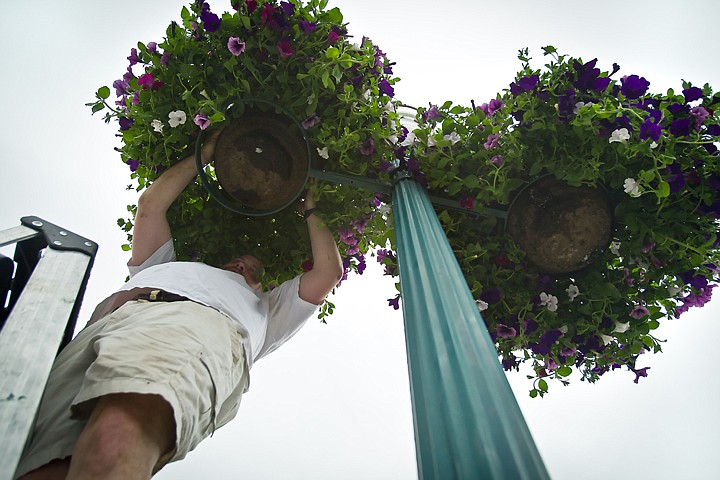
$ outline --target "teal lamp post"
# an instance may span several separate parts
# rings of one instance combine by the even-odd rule
[[[476,480],[483,479],[514,480],[525,479],[540,480],[549,478],[548,474],[498,360],[497,353],[425,189],[403,172],[399,172],[393,190],[393,211],[405,326],[419,475],[422,480]]]

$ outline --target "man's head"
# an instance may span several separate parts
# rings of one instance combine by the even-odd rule
[[[221,268],[242,275],[250,287],[261,292],[262,289],[261,280],[264,273],[264,268],[259,260],[255,257],[251,255],[242,255],[224,264]]]

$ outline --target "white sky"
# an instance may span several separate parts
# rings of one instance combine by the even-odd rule
[[[79,323],[86,322],[91,307],[122,282],[127,255],[119,249],[125,238],[115,223],[136,196],[125,191],[129,172],[112,148],[117,145],[114,132],[84,107],[99,86],[109,85],[123,73],[130,48],[138,41],[160,41],[169,21],[178,18],[182,0],[80,1],[27,0],[4,3],[6,7],[0,41],[3,46],[3,73],[0,77],[0,154],[2,159],[0,229],[17,225],[21,216],[36,215],[96,241],[101,245]],[[254,366],[252,390],[245,396],[237,420],[219,431],[181,463],[171,465],[155,477],[163,480],[210,479],[359,479],[400,480],[417,478],[402,318],[384,300],[394,295],[393,283],[372,264],[363,277],[351,278],[333,299],[338,308],[327,326],[313,320],[291,342]],[[370,36],[398,64],[394,71],[402,79],[395,94],[407,103],[487,101],[510,82],[519,66],[517,49],[527,46],[541,61],[541,47],[550,43],[563,52],[589,60],[596,57],[604,70],[619,62],[622,74],[640,74],[650,80],[652,90],[681,89],[681,78],[720,87],[720,69],[717,53],[720,4],[714,1],[506,1],[498,2],[447,0],[443,2],[334,0],[350,23],[350,34]],[[716,455],[720,442],[720,386],[714,369],[720,303],[717,299],[709,306],[662,325],[660,336],[669,339],[663,354],[643,358],[639,365],[650,366],[649,377],[634,385],[632,372],[614,372],[592,386],[575,380],[567,389],[552,383],[547,398],[530,400],[529,385],[522,375],[510,375],[510,382],[553,479],[711,479],[720,476]],[[229,9],[229,2],[210,1],[213,12]]]

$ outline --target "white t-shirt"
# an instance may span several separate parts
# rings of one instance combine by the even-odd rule
[[[99,305],[93,317],[102,312],[103,305],[111,304],[114,297],[134,288],[155,288],[183,296],[198,303],[212,307],[228,316],[244,335],[248,369],[257,360],[276,349],[294,335],[315,312],[318,306],[299,298],[300,275],[268,292],[258,292],[249,287],[242,275],[196,262],[177,262],[172,241],[168,241],[155,252],[141,266],[129,266],[131,279],[113,295]]]

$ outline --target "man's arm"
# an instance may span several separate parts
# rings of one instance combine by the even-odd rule
[[[136,266],[140,265],[146,260],[161,246],[172,238],[171,230],[166,217],[167,211],[171,205],[184,189],[197,175],[195,156],[191,155],[174,165],[158,177],[142,194],[139,198],[133,231],[132,256],[127,265]],[[203,163],[207,164],[213,157],[215,145],[220,131],[216,131],[208,140],[203,147],[201,155]]]
[[[313,258],[313,269],[303,274],[300,280],[299,295],[303,300],[317,305],[321,303],[337,284],[342,277],[343,271],[342,261],[334,238],[328,227],[323,225],[321,220],[314,214],[310,214],[307,219],[307,223]],[[316,207],[312,190],[308,190],[304,205],[305,212]]]

